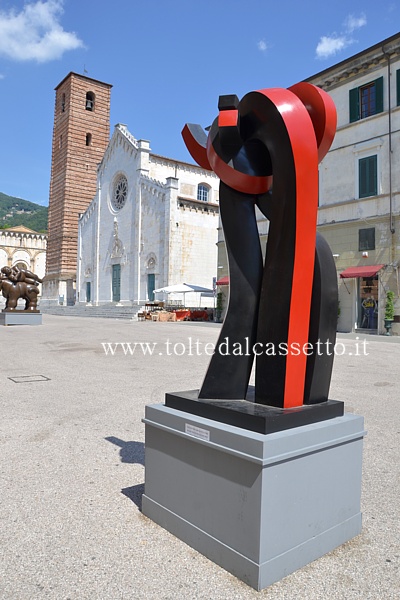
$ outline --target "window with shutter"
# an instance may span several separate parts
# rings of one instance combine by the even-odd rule
[[[354,122],[372,115],[383,112],[383,76],[361,87],[351,89],[349,92],[349,110],[350,122]]]
[[[375,250],[375,228],[369,228],[365,229],[359,229],[359,251]]]

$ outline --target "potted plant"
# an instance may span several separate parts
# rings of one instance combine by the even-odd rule
[[[386,335],[391,335],[391,331],[392,325],[394,318],[394,291],[388,291],[386,295],[386,300],[384,318],[384,325],[386,329]]]
[[[223,296],[222,292],[218,292],[217,294],[216,301],[216,322],[219,323],[221,322],[221,319],[223,307]]]

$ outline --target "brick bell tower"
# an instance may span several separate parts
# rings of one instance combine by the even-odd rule
[[[110,103],[111,85],[85,76],[70,72],[56,87],[51,170],[46,274],[43,284],[43,304],[53,305],[61,303],[72,305],[74,301],[77,261],[78,219],[80,213],[84,212],[96,193],[97,167],[101,161],[109,141],[110,127]]]

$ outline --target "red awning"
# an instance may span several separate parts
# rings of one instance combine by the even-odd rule
[[[381,264],[379,265],[360,266],[354,267],[349,267],[339,274],[341,278],[353,278],[362,277],[367,278],[375,276],[385,265]]]
[[[216,285],[229,285],[230,281],[228,276],[224,276],[226,277],[223,277],[216,282]]]

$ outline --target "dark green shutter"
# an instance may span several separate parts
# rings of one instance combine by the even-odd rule
[[[400,69],[396,71],[396,81],[397,99],[397,106],[400,106]]]
[[[370,195],[377,195],[377,155],[369,157],[368,168],[369,171],[368,174],[369,179],[368,184]]]
[[[379,77],[381,78],[376,79],[374,83],[375,83],[376,105],[376,114],[379,113],[383,112],[383,77]]]
[[[359,120],[360,116],[359,103],[359,88],[354,88],[349,91],[349,104],[350,122],[354,122]]]
[[[363,198],[372,196],[377,195],[377,156],[373,155],[359,160],[359,197]]]
[[[366,159],[360,159],[359,162],[359,197],[362,198],[367,196],[368,194],[366,193],[367,187],[367,163]]]

